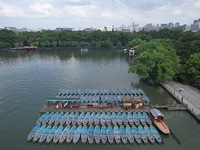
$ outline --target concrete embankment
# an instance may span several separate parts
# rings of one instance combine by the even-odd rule
[[[176,82],[167,82],[162,84],[163,88],[164,88],[180,103],[187,106],[187,110],[199,121],[200,121],[200,90],[197,89],[193,87]]]

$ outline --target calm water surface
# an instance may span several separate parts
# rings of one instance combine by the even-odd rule
[[[152,86],[139,81],[139,77],[135,74],[128,73],[130,61],[128,54],[124,54],[122,51],[112,50],[90,50],[87,52],[82,52],[79,50],[50,50],[24,51],[0,51],[0,135],[0,150],[36,150],[49,150],[53,149],[62,150],[66,149],[70,150],[83,149],[81,150],[92,149],[127,149],[135,149],[170,150],[174,149],[179,150],[197,150],[200,146],[200,125],[187,111],[163,111],[167,123],[181,141],[181,145],[177,144],[171,136],[162,136],[164,140],[164,145],[154,144],[156,145],[147,144],[135,145],[126,144],[128,145],[119,144],[121,145],[112,144],[100,145],[92,144],[93,145],[77,143],[76,145],[72,144],[43,144],[28,142],[26,142],[26,138],[39,116],[39,110],[44,103],[46,98],[55,96],[59,88],[134,88],[142,88],[150,99],[152,103],[156,103],[161,104],[169,102],[175,102],[174,99],[159,86]]]

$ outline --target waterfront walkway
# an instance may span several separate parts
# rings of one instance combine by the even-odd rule
[[[186,105],[189,112],[192,114],[200,121],[200,90],[197,89],[193,87],[176,82],[172,81],[174,82],[170,81],[172,82],[163,83],[162,86],[172,95],[182,104]]]

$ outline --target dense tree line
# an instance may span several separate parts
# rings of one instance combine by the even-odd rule
[[[134,62],[134,66],[130,67],[130,72],[135,72],[145,78],[152,77],[154,78],[156,82],[160,82],[173,79],[175,78],[181,81],[194,84],[199,86],[200,82],[199,80],[200,76],[199,59],[200,61],[200,35],[197,34],[190,31],[184,32],[181,30],[171,30],[165,29],[158,31],[148,31],[150,32],[143,31],[131,33],[112,31],[108,32],[96,31],[91,32],[79,31],[58,31],[46,30],[35,32],[15,32],[2,29],[4,30],[0,30],[0,49],[15,47],[20,47],[32,45],[39,47],[45,48],[68,47],[80,47],[103,48],[110,48],[117,47],[119,48],[126,47],[130,48],[136,45],[140,45],[136,52],[136,58]]]

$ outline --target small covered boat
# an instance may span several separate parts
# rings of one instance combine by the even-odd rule
[[[44,114],[36,121],[37,126],[38,125],[42,124],[42,123],[46,118],[49,114],[49,112],[48,112]]]
[[[83,125],[86,125],[89,121],[90,115],[90,111],[89,113],[88,111],[83,119]]]
[[[122,116],[121,112],[118,112],[117,115],[117,122],[120,126],[122,123]]]
[[[128,125],[126,125],[126,135],[128,139],[129,143],[133,144],[134,142],[134,137],[133,136],[131,127]]]
[[[116,126],[115,124],[113,133],[115,141],[118,145],[120,142],[121,136],[120,131],[117,125]]]
[[[66,112],[61,119],[60,124],[63,125],[64,125],[69,115],[69,112]]]
[[[109,125],[111,124],[111,113],[109,112],[107,112],[106,117],[106,124]]]
[[[85,116],[85,113],[83,112],[82,111],[78,118],[77,123],[78,125],[82,124],[84,116]]]
[[[82,130],[82,125],[79,125],[75,132],[74,136],[73,137],[73,142],[75,145],[78,141],[80,137]]]
[[[62,112],[60,112],[57,116],[55,120],[55,124],[58,125],[60,123],[64,113]]]
[[[127,118],[129,123],[131,124],[129,125],[133,125],[134,123],[134,121],[133,116],[131,112],[128,112]]]
[[[106,144],[107,140],[107,136],[106,131],[107,129],[105,125],[104,124],[101,128],[101,140],[103,144]]]
[[[155,139],[151,131],[150,132],[150,128],[146,125],[144,125],[144,129],[149,140],[153,145],[155,143]]]
[[[46,139],[46,143],[50,143],[52,140],[54,136],[57,129],[57,125],[54,125],[50,132],[49,133]]]
[[[77,111],[74,115],[73,119],[72,120],[72,125],[76,124],[78,120],[79,114]]]
[[[120,125],[120,127],[121,139],[124,144],[127,144],[127,140],[129,139],[127,139],[125,127],[122,125]]]
[[[129,124],[128,123],[128,120],[126,112],[123,112],[122,116],[122,120],[125,125]]]
[[[70,125],[67,125],[62,132],[59,139],[59,143],[63,143],[66,139],[67,138],[67,134],[70,130]]]
[[[46,139],[48,135],[51,130],[51,125],[48,125],[42,134],[39,139],[39,143],[43,143]]]
[[[105,119],[106,115],[104,111],[103,113],[102,111],[100,119],[101,125],[104,125],[106,121]]]
[[[88,134],[88,129],[86,125],[84,125],[82,129],[81,138],[82,143],[86,143],[87,142]]]
[[[133,119],[136,126],[138,126],[140,123],[137,112],[134,112],[133,115]]]
[[[66,120],[66,124],[70,124],[71,123],[73,119],[75,114],[73,113],[75,112],[71,112],[67,121]]]
[[[112,144],[114,142],[114,138],[113,129],[111,125],[110,124],[107,128],[107,137],[110,144]]]
[[[116,125],[117,123],[117,116],[115,112],[112,112],[111,118],[112,120],[113,125]]]
[[[36,142],[40,137],[46,128],[46,124],[44,124],[40,127],[39,131],[38,129],[37,131],[34,135],[33,140],[33,142]]]
[[[162,143],[162,141],[161,137],[156,128],[152,125],[150,125],[150,130],[153,135],[155,139],[158,143]]]
[[[54,135],[53,142],[53,143],[57,143],[59,141],[60,137],[61,133],[62,134],[63,129],[63,125],[60,125],[56,131]]]
[[[89,118],[89,125],[93,124],[95,120],[95,117],[96,115],[94,111]]]
[[[40,129],[40,125],[36,125],[30,132],[27,137],[27,141],[31,141],[33,138],[36,132]]]
[[[94,141],[94,127],[91,125],[90,124],[88,131],[88,141],[91,145]]]
[[[66,142],[69,143],[72,141],[74,134],[76,130],[76,125],[73,125],[67,135],[67,137]]]
[[[165,134],[170,134],[170,130],[166,123],[164,121],[164,115],[157,109],[151,109],[150,112],[150,116],[155,124],[159,130]]]
[[[139,125],[138,128],[139,133],[143,142],[146,144],[148,141],[146,133],[143,127],[141,126],[143,125]]]
[[[94,131],[94,135],[95,141],[98,145],[99,144],[101,140],[100,135],[101,135],[101,131],[99,125],[96,125]]]
[[[141,142],[141,137],[139,133],[138,129],[134,124],[132,127],[132,133],[137,143],[140,144]]]
[[[142,125],[146,125],[146,121],[142,113],[140,112],[138,112],[138,116],[139,120],[140,121]]]
[[[98,112],[95,117],[94,123],[96,124],[94,125],[98,125],[100,121],[100,116],[101,116],[100,112]]]
[[[50,123],[50,125],[54,123],[58,114],[60,113],[57,112],[55,113],[54,113],[48,123],[49,125]]]
[[[149,116],[146,112],[143,112],[143,116],[147,123],[150,125],[152,124],[152,122]]]
[[[42,120],[42,124],[47,124],[53,115],[55,113],[53,112],[52,112],[48,114],[47,112],[47,114],[43,121]],[[45,114],[46,114],[46,113],[45,112]]]

